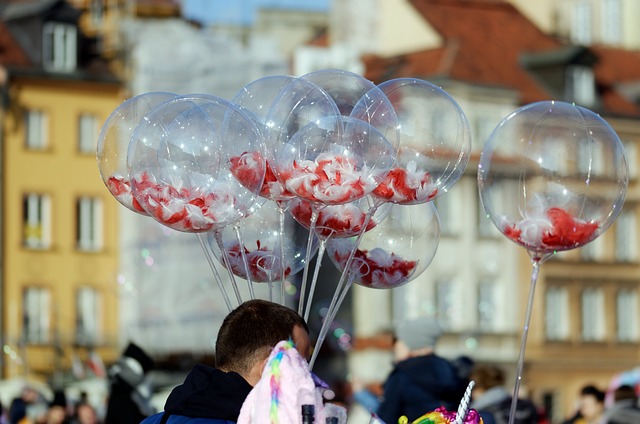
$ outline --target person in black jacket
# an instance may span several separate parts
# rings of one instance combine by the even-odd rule
[[[287,307],[269,301],[256,299],[244,302],[226,317],[218,333],[215,350],[216,369],[200,364],[194,366],[183,383],[175,388],[169,396],[163,411],[144,420],[142,424],[180,424],[194,421],[200,423],[233,423],[237,421],[242,405],[252,388],[259,380],[270,353],[277,343],[283,340],[293,340],[296,348],[303,357],[308,359],[310,355],[310,346],[309,331],[305,321],[298,313]]]
[[[468,381],[461,377],[451,362],[435,354],[435,346],[442,332],[440,327],[435,318],[424,317],[404,322],[396,329],[395,356],[399,360],[384,384],[383,400],[378,410],[379,417],[387,423],[395,423],[403,414],[411,422],[423,415],[441,406],[455,411],[464,394]]]

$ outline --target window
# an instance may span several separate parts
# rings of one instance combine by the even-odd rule
[[[23,214],[24,246],[28,248],[37,249],[45,249],[50,247],[51,243],[51,234],[50,201],[48,195],[32,194],[26,194],[23,200]]]
[[[633,179],[637,177],[637,170],[638,164],[636,159],[637,155],[637,150],[636,143],[632,141],[622,140],[628,164],[628,168],[629,178]]]
[[[616,337],[618,341],[625,342],[632,342],[637,340],[638,324],[638,300],[636,291],[631,289],[621,289],[616,296]]]
[[[545,294],[545,334],[547,339],[552,341],[568,339],[569,335],[568,294],[566,288],[555,286],[549,286]]]
[[[79,116],[78,129],[78,139],[79,143],[78,148],[80,153],[96,154],[97,142],[99,130],[99,120],[94,114],[82,114]]]
[[[477,142],[477,146],[474,146],[474,150],[482,150],[485,143],[498,123],[494,122],[495,121],[488,116],[479,115],[481,116],[476,117],[475,122],[474,128],[475,132],[475,137],[472,139]]]
[[[28,150],[42,150],[46,148],[48,144],[48,123],[47,116],[42,110],[27,110],[25,122],[26,130],[26,137],[25,144]]]
[[[74,25],[53,22],[49,22],[44,25],[43,32],[43,64],[48,70],[63,71],[72,71],[76,69],[77,55],[77,29]]]
[[[102,24],[104,19],[104,5],[102,0],[91,0],[90,9],[90,14],[92,23],[94,26],[98,26]]]
[[[622,6],[620,0],[602,0],[602,42],[608,44],[620,44],[622,40]]]
[[[496,313],[497,309],[496,304],[496,286],[495,281],[487,279],[480,281],[478,285],[478,326],[480,330],[489,331],[493,330],[495,328],[496,320]]]
[[[621,212],[616,221],[615,226],[615,257],[617,261],[628,262],[633,261],[636,257],[636,223],[635,210],[626,209]]]
[[[604,251],[604,245],[603,238],[604,237],[600,236],[583,246],[579,250],[581,259],[585,261],[597,261],[601,259]]]
[[[575,65],[567,67],[567,81],[566,85],[567,89],[567,100],[574,101],[579,104],[585,106],[591,106],[595,104],[595,78],[593,69],[587,66],[579,65]]]
[[[577,146],[577,160],[578,172],[583,175],[594,176],[600,174],[604,171],[604,162],[602,150],[600,144],[592,140],[588,141],[583,138]]]
[[[450,328],[453,321],[453,309],[454,303],[453,286],[453,282],[451,278],[443,278],[436,281],[435,287],[436,291],[435,296],[437,308],[437,319],[443,328]]]
[[[604,294],[601,288],[586,288],[582,291],[581,298],[581,318],[582,328],[581,333],[583,341],[603,341],[605,334]]]
[[[102,199],[95,197],[89,197],[85,196],[78,199],[77,204],[77,249],[85,251],[94,251],[99,250],[103,247],[102,231],[103,233],[102,222],[103,222]]]
[[[23,309],[23,335],[26,342],[34,344],[45,344],[49,342],[50,336],[50,312],[51,304],[50,293],[47,289],[36,287],[31,287],[24,290]]]
[[[592,40],[592,29],[591,6],[588,0],[581,0],[574,3],[573,18],[571,32],[571,40],[576,44],[589,45]]]
[[[86,346],[94,346],[100,342],[102,330],[102,323],[101,319],[102,313],[102,300],[99,292],[93,288],[89,287],[82,287],[77,290],[76,297],[76,344]]]
[[[452,205],[452,199],[451,195],[441,195],[434,200],[434,204],[437,210],[440,221],[440,231],[442,236],[451,236],[455,235],[454,224],[454,219]]]

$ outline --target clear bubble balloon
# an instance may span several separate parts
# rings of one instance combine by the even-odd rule
[[[363,197],[375,189],[385,177],[395,161],[395,149],[381,133],[363,121],[348,117],[325,117],[298,130],[288,143],[284,143],[277,149],[273,164],[274,171],[287,190],[299,197],[313,203],[327,205],[334,205],[347,203]]]
[[[343,272],[355,272],[354,283],[366,287],[380,289],[390,289],[407,284],[425,271],[435,256],[439,242],[440,232],[440,224],[438,214],[433,201],[412,206],[406,206],[393,204],[387,217],[377,226],[364,234],[358,246],[356,246],[356,238],[338,238],[330,239],[327,244],[327,253],[336,267]],[[346,268],[348,260],[355,248],[354,259],[349,268]]]
[[[129,173],[132,177],[132,189],[134,197],[147,213],[161,223],[178,231],[199,233],[218,229],[235,222],[247,215],[250,208],[255,202],[265,174],[265,162],[257,160],[243,178],[243,185],[239,181],[232,169],[237,165],[232,159],[240,156],[242,152],[251,151],[258,152],[264,159],[264,146],[260,132],[254,122],[236,106],[225,100],[213,96],[196,95],[180,97],[166,102],[155,108],[135,130],[128,156]]]
[[[628,166],[623,146],[617,134],[603,118],[588,109],[564,102],[546,101],[527,105],[516,110],[500,122],[484,145],[478,168],[479,191],[485,211],[500,231],[511,240],[527,249],[533,260],[542,260],[553,253],[583,246],[602,234],[614,221],[622,208],[628,184]]]
[[[314,230],[320,238],[336,237],[340,238],[357,236],[364,231],[368,231],[374,228],[385,219],[392,205],[387,202],[379,206],[373,196],[369,195],[352,202],[340,205],[329,205],[319,209]],[[299,198],[291,200],[288,210],[295,220],[308,229],[310,229],[313,210],[313,205],[309,202]]]
[[[274,75],[261,78],[245,85],[231,101],[239,107],[255,120],[258,127],[263,134],[264,143],[276,142],[276,140],[268,135],[272,129],[267,124],[268,114],[281,92],[294,81],[295,77],[283,75]],[[271,167],[267,162],[267,167],[263,185],[260,191],[260,195],[268,199],[281,202],[291,199],[295,196],[286,190],[282,184],[277,179]],[[260,159],[255,156],[257,152],[246,152],[238,159],[238,163],[250,167],[254,161]],[[238,176],[242,184],[242,170],[238,168],[240,172]],[[266,144],[267,151],[274,150],[270,145]]]
[[[462,176],[468,164],[471,146],[471,133],[468,121],[460,106],[450,95],[440,88],[426,81],[412,78],[401,78],[384,82],[378,86],[390,100],[395,110],[399,127],[399,146],[396,164],[385,180],[373,193],[382,200],[405,205],[417,204],[430,201],[447,192]]]
[[[149,92],[127,99],[111,113],[103,125],[98,138],[97,149],[97,159],[99,171],[103,181],[111,193],[122,205],[135,212],[146,215],[145,211],[136,201],[131,192],[131,184],[127,167],[127,153],[134,130],[146,114],[159,104],[176,97],[176,94],[165,92]]]
[[[304,268],[309,232],[293,219],[290,215],[279,209],[275,202],[265,202],[255,208],[251,214],[240,221],[236,230],[228,226],[217,232],[211,232],[207,234],[207,240],[216,258],[225,266],[225,255],[234,275],[253,282],[271,282],[283,280],[291,277]],[[318,247],[317,238],[311,246],[310,258],[316,254]],[[280,217],[284,212],[285,218],[281,224]]]
[[[397,147],[399,142],[398,121],[395,110],[389,99],[380,88],[362,76],[351,72],[335,69],[327,69],[313,72],[303,75],[301,79],[312,82],[326,92],[335,103],[342,116],[347,116],[358,119],[367,123],[384,135],[392,146]]]

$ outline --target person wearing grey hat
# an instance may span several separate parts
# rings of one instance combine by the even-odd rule
[[[435,347],[442,333],[442,329],[435,318],[429,317],[422,317],[417,319],[404,321],[396,327],[396,341],[394,347],[395,357],[398,361],[384,384],[384,397],[377,414],[387,423],[397,422],[398,418],[404,415],[412,422],[424,414],[441,406],[451,410],[455,410],[465,391],[468,381],[460,377],[452,362],[435,354]]]

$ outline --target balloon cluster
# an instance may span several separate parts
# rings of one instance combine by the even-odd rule
[[[112,195],[128,209],[151,218],[174,230],[197,234],[230,310],[231,303],[214,261],[226,268],[239,302],[236,278],[247,280],[252,297],[252,283],[281,283],[280,302],[285,303],[285,280],[303,270],[298,311],[307,318],[324,251],[342,273],[325,321],[327,329],[352,282],[370,288],[386,289],[404,285],[419,276],[433,260],[439,240],[439,219],[432,200],[444,194],[462,177],[470,157],[471,137],[468,121],[458,104],[443,89],[423,80],[410,78],[396,79],[377,85],[356,74],[331,68],[298,77],[279,75],[261,78],[243,87],[231,101],[204,94],[183,95],[161,92],[144,93],[125,101],[109,115],[99,135],[97,157],[101,177]],[[317,263],[306,294],[309,266],[314,255]]]

